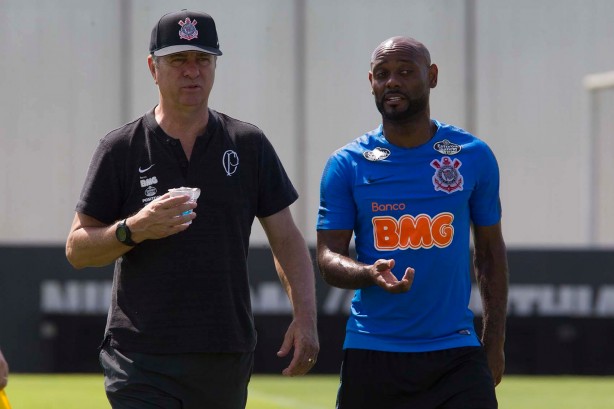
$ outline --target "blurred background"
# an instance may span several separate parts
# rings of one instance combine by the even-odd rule
[[[504,234],[510,253],[510,313],[508,329],[508,369],[514,373],[614,374],[614,352],[608,352],[608,341],[614,338],[614,73],[614,2],[607,0],[261,0],[172,1],[150,0],[0,0],[0,302],[0,345],[15,372],[97,371],[96,346],[102,339],[113,267],[74,271],[65,260],[63,247],[91,155],[101,137],[155,107],[158,93],[146,65],[151,28],[163,14],[183,8],[205,11],[216,20],[221,50],[210,107],[259,126],[271,140],[301,196],[291,209],[310,246],[314,246],[320,175],[329,153],[380,124],[367,79],[371,51],[384,40],[395,35],[411,36],[425,43],[439,69],[439,84],[431,93],[432,117],[469,130],[491,145],[500,163]],[[255,222],[250,257],[253,305],[260,334],[256,370],[276,372],[283,363],[269,362],[281,340],[280,330],[289,320],[290,307],[277,281],[263,231]],[[337,372],[350,292],[333,289],[318,281],[322,354],[316,370]],[[480,305],[476,294],[471,301],[479,323]]]

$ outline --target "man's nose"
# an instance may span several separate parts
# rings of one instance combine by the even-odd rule
[[[198,63],[196,60],[192,60],[188,59],[184,64],[184,76],[191,78],[195,78],[199,76],[200,72],[200,68]]]
[[[400,83],[397,76],[391,73],[386,82],[386,88],[396,88],[400,87]]]

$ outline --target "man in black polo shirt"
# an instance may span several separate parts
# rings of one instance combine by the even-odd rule
[[[67,258],[75,268],[105,265],[115,261],[112,301],[100,358],[104,370],[106,391],[113,408],[245,408],[256,340],[247,278],[247,256],[252,222],[256,216],[267,234],[281,281],[292,303],[294,316],[278,355],[285,356],[293,350],[292,361],[282,374],[290,376],[306,374],[314,364],[318,353],[314,275],[308,249],[288,209],[298,196],[269,141],[258,127],[232,118],[208,108],[208,99],[214,80],[217,56],[221,55],[214,20],[207,14],[184,10],[164,15],[152,30],[148,65],[159,92],[159,104],[141,118],[105,135],[94,153],[66,245]],[[170,197],[168,189],[186,186],[201,189],[198,206],[186,196]]]

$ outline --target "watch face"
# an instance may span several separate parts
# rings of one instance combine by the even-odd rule
[[[121,227],[117,229],[117,237],[120,242],[124,242],[126,240],[127,236],[125,228]]]

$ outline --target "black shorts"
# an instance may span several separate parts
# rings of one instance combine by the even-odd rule
[[[244,409],[247,401],[247,389],[253,367],[253,353],[223,353],[154,355],[120,351],[110,346],[107,341],[100,353],[100,362],[104,372],[106,394],[113,409]]]
[[[402,353],[355,349],[345,349],[341,372],[341,380],[337,398],[337,409],[494,409],[498,407],[494,387],[494,382],[482,347],[464,347],[437,351],[418,353]]]

